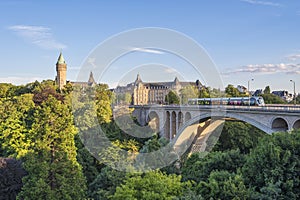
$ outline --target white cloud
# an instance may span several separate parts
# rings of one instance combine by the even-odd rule
[[[134,51],[147,53],[158,54],[164,54],[164,52],[156,49],[150,48],[130,48],[130,51]]]
[[[177,74],[178,72],[174,69],[170,68],[166,68],[165,70],[164,68],[164,72],[170,74]]]
[[[227,71],[222,73],[222,74],[227,75],[231,74],[244,73],[248,73],[267,74],[281,73],[292,74],[300,74],[300,64],[285,63],[281,63],[279,64],[254,64],[248,65],[233,69]]]
[[[96,60],[97,59],[93,57],[89,57],[87,62],[91,64],[94,64]]]
[[[287,59],[293,61],[300,59],[300,53],[295,53],[297,54],[293,54],[286,56]]]
[[[13,31],[26,40],[39,47],[45,49],[62,49],[66,48],[66,45],[62,43],[56,41],[52,33],[50,28],[41,26],[37,26],[19,25],[14,25],[16,26],[12,26],[8,27],[8,29]]]
[[[240,0],[240,1],[252,4],[259,5],[270,6],[279,7],[283,6],[281,4],[268,1],[251,0]]]
[[[96,58],[92,57],[89,57],[87,61],[93,68],[94,69],[98,68],[97,67],[96,62]]]
[[[33,82],[37,80],[37,81],[41,81],[45,79],[46,78],[36,77],[18,77],[15,76],[11,77],[0,77],[0,83],[11,83],[15,85],[22,85]]]

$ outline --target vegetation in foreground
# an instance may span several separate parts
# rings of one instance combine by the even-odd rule
[[[300,164],[299,160],[300,148],[300,130],[289,133],[279,133],[268,135],[245,123],[230,121],[226,122],[219,140],[211,153],[204,157],[199,152],[182,161],[182,166],[179,170],[173,165],[147,173],[134,173],[118,171],[104,164],[108,160],[118,163],[129,162],[141,152],[149,152],[158,150],[168,142],[154,133],[149,139],[137,139],[124,133],[111,118],[112,113],[110,106],[113,96],[106,86],[101,84],[96,87],[96,92],[93,97],[97,102],[89,101],[89,95],[82,95],[75,99],[79,101],[71,104],[71,98],[74,102],[73,92],[80,89],[67,85],[62,92],[58,92],[52,81],[45,81],[41,83],[36,82],[23,86],[14,86],[10,84],[0,84],[0,199],[131,199],[296,199],[300,199]],[[113,148],[101,153],[101,159],[97,160],[91,154],[95,149],[90,152],[82,144],[94,137],[93,130],[94,119],[88,108],[94,106],[97,111],[96,121],[101,124],[107,136],[112,142],[114,146],[124,150],[133,156],[125,159]],[[74,119],[72,113],[76,113],[84,119]],[[80,128],[75,128],[74,123],[80,124]]]

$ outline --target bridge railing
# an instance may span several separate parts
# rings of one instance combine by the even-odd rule
[[[226,111],[227,110],[232,110],[230,109],[237,110],[244,110],[259,111],[276,112],[289,112],[296,113],[294,112],[300,113],[300,106],[225,106]]]

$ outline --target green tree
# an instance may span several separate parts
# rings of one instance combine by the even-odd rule
[[[116,192],[111,198],[115,200],[121,199],[119,200],[137,200],[141,199],[146,200],[169,200],[173,199],[182,195],[184,191],[190,184],[188,183],[181,182],[181,176],[173,174],[171,175],[167,175],[161,172],[157,171],[153,171],[147,173],[143,175],[137,175],[126,179],[124,183],[116,188]]]
[[[239,90],[232,85],[230,83],[225,89],[226,96],[229,97],[236,97],[247,96],[244,94],[242,94],[238,91]]]
[[[32,94],[25,94],[20,96],[16,96],[10,99],[0,101],[0,146],[2,150],[2,156],[10,156],[20,158],[30,151],[31,142],[29,138],[29,131],[31,127],[32,119],[32,114],[34,106],[32,99]]]
[[[201,181],[197,187],[196,191],[200,191],[199,192],[204,199],[212,199],[210,198],[217,199],[232,200],[249,199],[249,192],[244,183],[243,179],[241,175],[237,175],[233,173],[229,173],[228,171],[224,171],[220,170],[222,171],[213,171],[209,176],[207,181]]]
[[[125,96],[124,99],[125,103],[130,104],[131,104],[132,100],[132,95],[131,94],[127,92],[126,94],[125,92]]]
[[[73,87],[72,83],[68,82],[67,83],[62,89],[62,93],[68,95],[66,94],[71,94],[72,90],[73,92]]]
[[[299,104],[300,104],[300,94],[298,94],[298,96],[296,98],[296,103]]]
[[[300,177],[299,179],[300,165],[299,159],[300,151],[300,130],[290,133],[284,132],[280,133],[276,133],[269,137],[266,137],[261,140],[258,145],[250,154],[245,164],[242,169],[242,173],[246,183],[253,191],[253,198],[260,199],[300,199]]]
[[[40,106],[37,106],[34,115],[34,120],[30,134],[30,138],[33,144],[32,147],[33,152],[27,154],[24,158],[25,162],[24,167],[28,174],[24,179],[24,186],[18,196],[19,199],[84,199],[86,187],[84,177],[81,171],[81,167],[76,160],[76,151],[74,137],[77,132],[73,124],[73,117],[67,105],[65,105],[51,95],[49,95],[48,99],[42,102]]]
[[[186,104],[188,103],[188,99],[191,98],[197,98],[198,96],[198,89],[195,87],[191,85],[187,85],[189,86],[186,86],[180,90],[181,104]]]
[[[36,88],[40,88],[41,87],[41,83],[36,80],[35,82],[29,83],[25,85],[25,87],[28,92],[28,93],[32,93],[38,89]]]
[[[11,98],[15,96],[19,96],[23,94],[30,93],[32,93],[32,89],[30,84],[18,86],[12,85],[14,84],[6,83],[0,83],[0,98]],[[33,83],[32,85],[34,85]]]
[[[210,92],[208,87],[204,87],[204,86],[200,88],[199,92],[199,96],[197,97],[202,98],[210,98]]]
[[[22,183],[22,178],[26,175],[26,171],[22,168],[22,161],[11,158],[1,158],[0,156],[0,199],[11,200],[17,199],[16,198],[17,194],[19,193],[23,184]]]
[[[207,181],[208,178],[211,172],[217,170],[226,170],[231,173],[236,173],[239,167],[240,168],[245,162],[245,156],[241,154],[238,150],[230,150],[232,151],[220,152],[212,152],[207,155],[208,156],[203,157],[198,153],[192,154],[184,164],[182,168],[182,176],[184,181],[187,180],[192,180],[198,183],[201,181]]]
[[[212,89],[208,87],[210,96],[211,98],[224,97],[225,96],[224,91],[220,91],[220,89],[212,88],[214,89]]]
[[[103,167],[105,168],[102,168],[100,173],[96,178],[89,186],[89,197],[92,198],[96,200],[105,200],[110,199],[110,195],[111,197],[115,192],[117,187],[122,184],[125,179],[127,175],[126,172],[118,171],[108,167]]]
[[[272,94],[263,94],[261,95],[263,98],[265,103],[268,104],[283,104],[288,103],[283,100],[283,99],[276,95]]]
[[[78,135],[76,135],[75,138],[75,142],[77,150],[77,159],[78,163],[82,166],[82,170],[86,179],[87,183],[87,185],[91,184],[93,182],[100,172],[101,168],[103,167],[95,157],[91,155],[91,153],[85,147],[82,143]]]
[[[131,165],[133,165],[134,160],[138,154],[139,149],[138,144],[135,140],[128,140],[122,141],[116,140],[111,143],[112,145],[106,148],[99,151],[98,158],[100,162],[101,163],[111,167],[115,169],[130,170]]]
[[[124,92],[126,93],[114,93],[116,96],[114,100],[113,101],[114,103],[121,104],[125,104],[127,105],[132,103],[132,95],[128,92]]]
[[[160,138],[156,135],[154,137],[146,141],[142,148],[140,152],[144,153],[148,153],[156,151],[167,145],[169,141],[165,138],[164,137]]]
[[[270,94],[271,92],[271,90],[269,86],[266,86],[263,92],[265,94]]]
[[[109,89],[107,84],[100,84],[96,86],[95,87],[95,96],[97,113],[98,119],[100,124],[107,123],[111,122],[112,114],[111,104],[112,102],[112,93]]]
[[[205,200],[204,196],[203,198],[202,195],[198,194],[197,193],[195,190],[192,189],[194,189],[193,186],[192,187],[184,191],[183,195],[179,197],[175,198],[175,200]]]
[[[155,136],[145,142],[145,143],[140,151],[142,153],[140,157],[138,154],[138,158],[141,163],[142,163],[143,167],[147,168],[147,165],[154,166],[166,166],[164,157],[166,156],[164,151],[161,149],[167,148],[171,148],[166,145],[169,143],[169,140],[164,137],[159,138],[156,134]],[[161,169],[161,171],[165,172],[168,174],[173,173],[177,173],[178,169],[174,167],[174,163],[171,164]],[[143,153],[149,153],[147,156],[147,160],[143,157]],[[155,154],[150,154],[150,152],[155,152]],[[173,156],[175,155],[170,155]],[[159,159],[156,158],[161,158]]]
[[[180,102],[179,96],[173,91],[171,91],[166,95],[165,100],[165,102],[170,105],[173,104],[179,104]]]
[[[217,151],[224,151],[228,150],[237,149],[242,153],[246,154],[250,152],[251,149],[255,147],[258,143],[259,139],[266,135],[264,132],[253,126],[249,124],[243,122],[233,121],[226,121],[222,130],[221,134],[217,143],[212,150]]]
[[[298,94],[296,94],[296,98],[295,100],[293,97],[291,101],[286,101],[285,103],[293,105],[295,102],[296,99],[296,103],[296,104],[300,104],[300,93]]]

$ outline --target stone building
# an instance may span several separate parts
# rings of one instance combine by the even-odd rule
[[[70,83],[75,86],[80,86],[82,88],[88,87],[92,87],[96,85],[97,84],[95,80],[94,79],[93,74],[94,73],[90,72],[89,78],[87,82],[80,82],[76,81],[78,82],[73,82],[71,81]]]
[[[56,69],[57,75],[55,79],[55,81],[58,86],[60,90],[66,85],[67,81],[66,79],[67,65],[61,52],[58,59],[58,60],[56,64]]]
[[[173,91],[180,95],[180,90],[185,87],[189,85],[191,85],[199,88],[203,86],[201,84],[199,81],[193,82],[181,82],[176,76],[174,80],[175,81],[167,82],[143,82],[139,74],[138,74],[136,79],[134,82],[130,83],[125,86],[119,86],[113,90],[117,94],[124,93],[128,93],[132,95],[132,100],[131,104],[136,105],[160,104],[165,104],[165,96],[171,91]]]
[[[237,88],[240,93],[245,93],[245,94],[249,93],[248,89],[244,86],[240,85],[238,85]]]
[[[56,70],[57,74],[55,78],[55,82],[57,86],[58,86],[60,90],[69,82],[73,85],[75,86],[79,86],[83,88],[90,86],[94,86],[97,84],[93,76],[93,74],[94,73],[90,72],[89,78],[87,82],[77,82],[67,81],[66,74],[67,76],[67,65],[63,56],[62,53],[60,53],[56,65]]]

